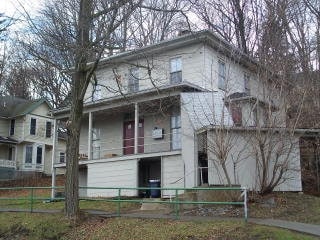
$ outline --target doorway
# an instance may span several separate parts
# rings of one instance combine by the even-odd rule
[[[140,159],[138,169],[138,173],[139,187],[149,187],[149,180],[159,180],[161,181],[161,157],[154,157],[152,158],[146,158]],[[149,194],[145,190],[141,190],[140,192],[139,190],[139,196],[143,196],[144,197]],[[160,184],[161,187],[161,182]]]
[[[134,121],[127,121],[129,122],[124,122],[123,133],[123,154],[126,155],[130,154],[134,154],[134,129]],[[139,119],[138,130],[138,153],[143,153],[144,151],[144,121],[142,118],[140,121]]]

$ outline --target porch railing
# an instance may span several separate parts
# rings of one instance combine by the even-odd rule
[[[91,155],[93,160],[110,158],[123,156],[133,154],[134,146],[133,144],[128,146],[124,146],[124,141],[132,141],[133,143],[134,138],[127,138],[125,139],[121,138],[113,138],[115,139],[99,140],[93,140],[92,149]],[[141,137],[138,141],[138,154],[145,153],[149,153],[166,152],[174,150],[179,150],[179,148],[175,149],[172,149],[172,133],[163,133],[161,139],[155,139],[152,135],[148,135],[143,137],[143,144],[141,144]],[[79,145],[79,160],[88,160],[88,145]],[[59,154],[56,155],[55,163],[64,163],[65,159],[61,160]],[[133,153],[124,154],[124,150],[129,148]]]
[[[133,203],[140,204],[144,203],[157,204],[167,204],[173,206],[173,210],[175,218],[180,219],[181,205],[230,205],[243,206],[244,218],[246,222],[248,218],[247,193],[247,189],[244,187],[219,187],[197,188],[169,188],[147,187],[142,188],[126,187],[78,187],[82,190],[111,190],[116,192],[115,197],[83,197],[79,200],[91,202],[103,202],[116,204],[115,216],[121,216],[121,203]],[[40,204],[54,204],[64,200],[64,187],[14,187],[10,188],[0,188],[0,210],[5,211],[11,211],[15,210],[7,207],[16,207],[17,203],[25,209],[15,209],[18,211],[23,211],[35,212]],[[182,193],[185,193],[189,191],[238,191],[240,195],[237,199],[243,199],[236,201],[224,201],[194,200],[184,200]],[[173,191],[175,194],[168,199],[164,199],[158,198],[154,199],[131,197],[126,196],[126,192],[131,191],[153,191],[151,190],[164,191]],[[50,194],[52,189],[56,191],[60,191],[59,197],[55,197],[54,199],[50,198]],[[55,210],[54,206],[47,205],[44,209]],[[65,205],[59,204],[56,210],[60,210]],[[14,191],[14,197],[10,197],[10,191]],[[18,191],[24,192],[24,195],[19,196]],[[111,209],[109,205],[107,209]],[[93,204],[94,207],[97,204]]]
[[[0,159],[0,167],[9,168],[16,168],[16,164],[15,161],[12,160]]]

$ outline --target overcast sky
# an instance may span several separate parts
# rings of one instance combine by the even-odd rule
[[[41,0],[0,0],[0,13],[4,13],[6,16],[19,18],[20,13],[22,9],[21,6],[21,5],[29,12],[36,11],[37,9],[40,5]]]

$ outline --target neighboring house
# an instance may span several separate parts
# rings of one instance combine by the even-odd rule
[[[233,135],[233,147],[226,158],[226,169],[230,174],[232,183],[248,187],[252,189],[258,189],[256,178],[257,167],[253,156],[249,156],[247,139],[253,139],[257,128],[266,135],[269,122],[266,112],[270,111],[277,119],[277,128],[285,129],[285,114],[279,106],[283,103],[262,95],[266,92],[272,92],[265,85],[259,78],[258,65],[248,57],[209,31],[202,31],[196,33],[183,35],[171,40],[163,41],[157,44],[118,54],[102,60],[96,72],[97,82],[96,86],[89,86],[85,98],[84,113],[80,136],[79,169],[81,186],[98,187],[146,187],[150,179],[161,179],[161,187],[194,187],[207,183],[211,185],[226,184],[226,178],[220,174],[221,167],[216,165],[216,152],[211,150],[217,143],[215,133],[221,129],[228,129],[228,136]],[[289,165],[295,169],[285,183],[281,184],[277,190],[300,191],[301,187],[298,136],[294,136],[292,151],[287,154],[290,160]],[[113,196],[118,194],[114,191],[87,189],[79,193],[84,196]],[[56,121],[67,121],[70,107],[53,110]],[[63,159],[60,163],[60,154],[57,149],[55,169],[66,167]],[[247,152],[241,157],[243,162],[235,164],[234,159],[241,152]],[[122,191],[123,195],[139,195],[138,191]],[[163,191],[162,196],[174,194],[170,191]]]
[[[46,174],[51,174],[52,164],[52,152],[54,119],[50,114],[51,106],[45,99],[31,100],[27,100],[10,96],[5,96],[0,98],[0,157],[1,179],[14,178],[16,172],[20,172],[29,171],[42,172]]]

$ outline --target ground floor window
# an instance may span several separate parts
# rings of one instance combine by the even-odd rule
[[[174,150],[181,149],[181,119],[180,115],[175,115],[171,117],[171,149]]]
[[[33,156],[32,157],[33,153],[33,147],[32,145],[28,145],[29,146],[26,146],[25,161],[25,163],[32,164],[32,160]]]
[[[42,145],[38,145],[26,145],[25,150],[25,168],[29,168],[33,167],[38,168],[38,169],[42,167],[43,163],[43,158],[44,154],[43,152],[44,146]]]

